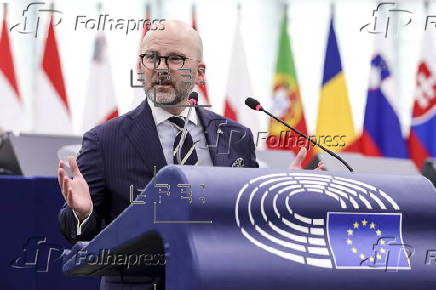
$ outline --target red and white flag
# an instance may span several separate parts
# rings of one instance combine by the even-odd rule
[[[242,35],[240,31],[239,22],[238,23],[235,31],[231,58],[224,107],[224,116],[233,120],[237,121],[243,125],[250,128],[254,135],[258,133],[260,128],[260,122],[256,114],[253,114],[252,110],[247,109],[244,103],[246,98],[253,95],[247,63],[246,64],[245,52],[242,40]]]
[[[107,44],[105,36],[103,32],[99,32],[97,35],[95,40],[93,56],[91,66],[87,93],[84,112],[83,127],[83,132],[87,131],[95,126],[118,116],[118,107],[116,99],[112,76],[111,66],[107,54]]]
[[[7,25],[7,8],[5,4],[4,8],[2,26],[0,40],[0,128],[6,131],[10,131],[19,132],[22,128],[25,114],[24,113],[24,108],[17,83],[17,80],[15,75],[14,64],[10,45],[9,36]]]
[[[52,16],[50,19],[47,36],[44,49],[42,63],[42,71],[38,73],[37,80],[37,89],[34,106],[35,111],[34,114],[34,131],[38,133],[59,134],[72,134],[72,129],[71,110],[66,92],[64,80],[62,72],[60,57],[57,45]]]
[[[193,91],[197,92],[198,94],[199,100],[198,100],[200,105],[208,105],[210,104],[206,82],[206,79],[205,82],[201,84],[196,84],[194,87]],[[198,30],[197,25],[196,12],[196,8],[194,3],[192,6],[192,28],[196,30]]]
[[[136,81],[132,81],[132,83],[138,83],[136,80],[141,79],[145,76],[144,75],[139,73],[141,70],[141,65],[139,61],[138,62],[139,56],[139,54],[141,54],[142,41],[146,34],[150,29],[151,25],[145,25],[149,23],[152,23],[151,14],[151,9],[149,4],[146,5],[145,18],[145,23],[147,23],[143,26],[143,30],[141,35],[138,48],[138,52],[135,60],[136,66],[134,71],[133,72],[132,80]],[[133,102],[132,100],[131,108],[133,109],[139,105],[145,98],[146,96],[143,87],[137,87],[133,89],[134,95]]]

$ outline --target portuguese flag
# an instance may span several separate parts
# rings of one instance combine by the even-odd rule
[[[301,132],[307,135],[307,128],[296,73],[294,60],[290,45],[290,38],[287,29],[287,24],[286,5],[285,8],[285,13],[281,23],[276,71],[273,82],[273,90],[272,113]],[[278,122],[271,120],[269,127],[269,132],[267,140],[267,147],[271,150],[290,150],[297,153],[302,145],[308,148],[310,142],[296,134]],[[303,164],[304,168],[310,161],[310,156],[308,156]]]

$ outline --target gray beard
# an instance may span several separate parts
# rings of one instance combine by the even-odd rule
[[[159,99],[155,97],[155,88],[151,88],[145,89],[145,93],[148,99],[154,102],[159,105],[176,105],[183,101],[187,99],[193,88],[193,84],[192,86],[182,90],[175,87],[175,98],[171,101],[164,102],[157,100]]]

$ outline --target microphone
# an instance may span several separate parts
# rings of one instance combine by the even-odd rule
[[[249,97],[245,100],[245,104],[252,109],[258,111],[263,111],[269,116],[282,124],[293,131],[294,132],[303,137],[309,141],[315,146],[317,146],[338,160],[351,172],[353,172],[353,168],[351,168],[345,160],[344,160],[338,155],[332,151],[326,148],[322,145],[318,143],[296,129],[292,127],[282,120],[273,115],[262,107],[259,102],[255,99]]]
[[[246,98],[245,103],[247,106],[254,110],[258,111],[263,110],[263,109],[260,104],[259,101],[256,100],[250,97],[248,98]]]
[[[189,96],[188,97],[188,103],[189,101],[192,105],[196,106],[194,105],[198,105],[198,93],[196,92],[191,92]]]
[[[192,110],[192,108],[198,104],[198,93],[196,92],[191,92],[189,96],[188,97],[188,103],[190,104],[186,119],[185,118],[184,126],[183,128],[181,137],[180,142],[179,144],[183,144],[186,138],[187,132],[187,125],[189,121],[189,118],[191,114]],[[176,154],[177,160],[180,165],[181,163],[181,152],[182,146],[179,146]]]

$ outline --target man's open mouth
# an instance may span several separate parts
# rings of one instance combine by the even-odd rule
[[[162,81],[153,82],[153,86],[157,86],[155,87],[162,86],[173,86],[172,82],[166,80],[162,80]]]

